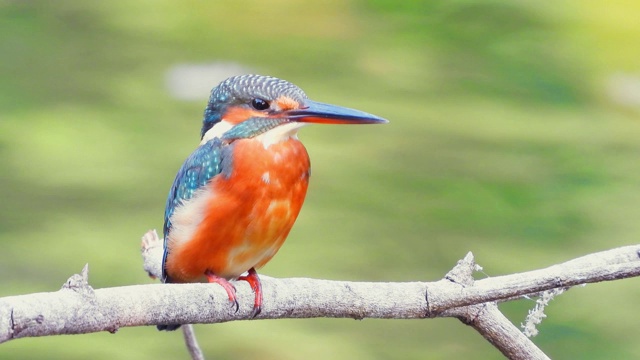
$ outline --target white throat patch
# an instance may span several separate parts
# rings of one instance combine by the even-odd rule
[[[308,124],[304,123],[294,122],[290,122],[276,127],[266,132],[253,138],[262,142],[265,149],[272,145],[291,138],[297,139],[297,133],[300,128]]]

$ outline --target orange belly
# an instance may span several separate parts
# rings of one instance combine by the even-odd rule
[[[168,235],[169,254],[166,260],[166,269],[173,282],[189,282],[201,280],[207,270],[228,279],[237,277],[252,267],[259,268],[268,262],[283,244],[299,213],[307,191],[310,165],[306,150],[297,139],[289,139],[269,146],[266,150],[261,141],[247,139],[234,142],[231,171],[228,177],[221,174],[213,178],[206,189],[177,209],[172,219],[174,226]]]

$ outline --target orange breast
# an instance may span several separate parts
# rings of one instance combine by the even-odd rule
[[[232,169],[228,178],[221,175],[216,176],[198,198],[185,204],[183,211],[176,211],[176,216],[189,219],[175,219],[179,224],[192,222],[191,227],[181,226],[180,232],[170,233],[168,244],[170,252],[165,264],[168,274],[176,282],[199,281],[207,270],[221,277],[234,278],[253,267],[258,268],[267,263],[280,248],[297,218],[307,192],[310,164],[306,150],[297,139],[289,139],[269,146],[266,150],[261,141],[246,139],[234,142]]]

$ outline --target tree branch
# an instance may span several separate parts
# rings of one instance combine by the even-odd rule
[[[300,278],[290,279],[276,279],[261,275],[264,295],[264,304],[259,319],[331,317],[340,318],[391,318],[402,319],[436,317],[455,317],[479,331],[508,357],[518,359],[546,359],[545,355],[498,311],[494,302],[514,299],[519,296],[586,283],[614,280],[640,275],[640,245],[633,245],[592,254],[543,269],[473,281],[472,274],[476,266],[471,252],[439,282],[376,283],[335,281]],[[16,338],[65,334],[78,334],[102,331],[116,332],[120,327],[180,323],[215,323],[238,320],[247,320],[252,310],[253,294],[246,282],[236,282],[240,308],[236,313],[230,305],[226,293],[221,287],[208,284],[154,284],[98,289],[89,286],[86,265],[81,274],[73,275],[58,292],[32,294],[0,298],[0,343]],[[144,269],[153,276],[159,275],[162,246],[155,233],[143,240]]]
[[[465,324],[473,327],[486,339],[506,356],[510,359],[534,359],[538,360],[549,359],[537,346],[505,317],[498,309],[496,302],[485,303],[455,308],[446,311],[446,316],[452,316],[457,318]],[[470,252],[444,277],[446,279],[464,288],[473,287],[475,282],[473,274],[477,266]]]
[[[591,254],[563,263],[538,270],[501,276],[492,277],[476,281],[472,286],[460,288],[459,286],[442,286],[438,283],[444,282],[446,278],[437,283],[439,287],[437,291],[431,293],[429,301],[430,305],[429,311],[437,314],[442,311],[450,308],[475,304],[491,301],[498,301],[520,296],[534,294],[557,288],[565,288],[582,284],[621,279],[640,275],[640,245],[631,245],[610,250]]]

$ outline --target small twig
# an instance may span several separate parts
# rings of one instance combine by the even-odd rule
[[[193,360],[205,360],[204,356],[199,346],[193,327],[194,326],[190,324],[186,324],[182,326],[183,334],[187,349],[190,355]]]
[[[163,241],[159,237],[156,230],[148,230],[143,236],[141,240],[141,251],[143,259],[143,268],[152,279],[161,278],[161,273],[163,250]]]
[[[448,316],[454,316],[465,324],[470,325],[507,357],[511,359],[522,360],[545,360],[549,359],[532,341],[521,333],[499,310],[496,302],[485,303],[450,309],[446,312]],[[479,267],[474,260],[473,255],[469,252],[444,278],[462,288],[473,287],[475,282],[473,274]]]
[[[466,307],[467,311],[462,310],[465,308],[456,308],[451,313],[458,313],[457,317],[464,323],[471,326],[508,358],[514,360],[548,360],[549,358],[528,338],[500,312],[495,302]]]

